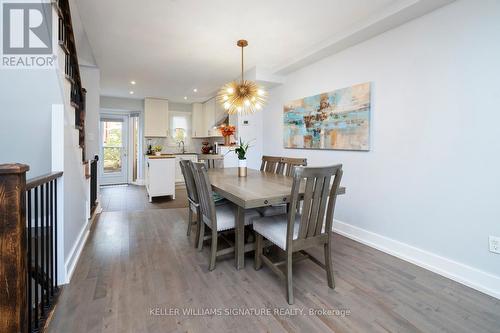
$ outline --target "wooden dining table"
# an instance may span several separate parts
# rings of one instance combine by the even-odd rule
[[[236,253],[235,257],[237,270],[244,268],[244,257],[245,253],[253,248],[254,244],[245,244],[244,225],[244,215],[246,209],[250,209],[280,204],[289,203],[293,177],[251,169],[247,169],[247,177],[238,177],[238,168],[221,168],[219,169],[209,169],[208,172],[212,190],[237,206],[237,211],[235,225],[236,244],[235,245]],[[345,187],[339,187],[337,194],[345,194]],[[301,186],[299,193],[303,194],[304,186]]]

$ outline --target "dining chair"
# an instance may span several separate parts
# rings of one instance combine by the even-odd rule
[[[298,158],[282,157],[280,161],[278,166],[277,173],[286,175],[287,176],[293,176],[294,168],[296,166],[307,166],[307,159],[305,158]]]
[[[296,166],[307,166],[307,158],[297,158],[283,157],[279,157],[279,161],[275,169],[275,173],[284,175],[289,176],[293,176],[294,168]],[[282,214],[286,213],[287,205],[285,204],[277,204],[279,205],[274,205],[266,207],[262,207],[258,209],[261,215],[266,216],[270,216]],[[298,205],[296,209],[300,210],[300,205]]]
[[[206,167],[204,163],[197,163],[191,162],[191,168],[193,173],[197,191],[200,204],[200,234],[198,240],[198,249],[201,250],[205,239],[211,239],[211,245],[209,266],[209,270],[215,269],[216,258],[220,256],[235,252],[234,244],[229,241],[230,245],[228,248],[217,250],[219,233],[230,230],[235,228],[235,223],[237,208],[235,205],[229,202],[219,205],[215,204],[212,194],[211,186]],[[244,225],[250,225],[254,219],[261,216],[256,210],[246,210],[244,217]],[[205,237],[205,225],[211,229],[211,234]]]
[[[263,157],[262,155],[262,160],[260,170],[266,172],[277,173],[278,167],[281,160],[281,157],[273,156],[268,156],[264,155]]]
[[[299,260],[308,258],[326,270],[328,286],[334,290],[335,285],[332,264],[332,225],[337,194],[342,176],[342,164],[325,167],[295,167],[290,199],[290,208],[287,214],[259,218],[253,221],[253,228],[256,233],[255,269],[260,269],[263,262],[282,278],[286,280],[287,299],[289,304],[294,303],[292,280],[292,259]],[[286,260],[279,262],[273,262],[263,254],[263,242],[264,238],[276,245],[286,253]],[[305,251],[309,248],[323,245],[325,262],[323,263]],[[301,184],[305,181],[303,200],[302,214],[298,214],[296,208],[301,198],[300,191]],[[284,265],[285,273],[279,268]],[[299,255],[293,258],[294,252]]]
[[[200,216],[199,201],[196,187],[193,173],[190,165],[191,161],[189,160],[180,160],[180,166],[182,174],[184,178],[187,193],[188,201],[188,207],[189,215],[188,219],[187,236],[189,237],[191,233],[192,225],[196,225],[198,221]],[[198,227],[195,239],[195,247],[197,246],[199,235],[199,229]],[[196,213],[197,220],[193,222],[193,213]]]

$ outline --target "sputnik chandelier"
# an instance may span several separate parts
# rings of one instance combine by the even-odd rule
[[[253,81],[245,80],[244,77],[244,47],[248,46],[248,42],[245,40],[238,40],[237,46],[241,48],[241,80],[236,80],[227,84],[222,87],[217,96],[218,101],[222,104],[225,110],[230,114],[246,114],[253,113],[258,110],[262,109],[265,102],[266,92]]]

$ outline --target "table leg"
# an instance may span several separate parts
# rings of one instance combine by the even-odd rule
[[[236,267],[238,270],[244,268],[244,258],[245,254],[244,247],[245,240],[244,235],[244,216],[245,212],[244,208],[238,206],[237,211],[235,224],[236,244]]]

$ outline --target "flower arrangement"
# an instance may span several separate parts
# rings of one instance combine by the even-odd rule
[[[236,129],[236,127],[231,125],[223,125],[219,127],[219,130],[224,138],[224,144],[229,146],[230,144],[230,137],[235,133]]]
[[[228,125],[224,125],[219,128],[222,135],[222,136],[227,137],[225,136],[230,136],[234,134],[236,130],[235,126]]]
[[[160,155],[163,148],[163,147],[159,145],[156,145],[152,147],[152,151],[156,154],[154,155]]]

